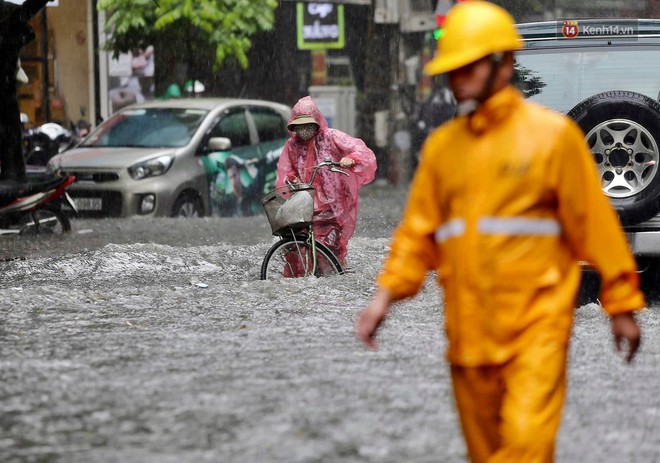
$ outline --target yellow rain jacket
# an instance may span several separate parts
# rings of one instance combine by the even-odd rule
[[[378,282],[398,299],[417,294],[429,270],[437,269],[438,281],[444,288],[446,333],[449,341],[447,357],[451,363],[466,367],[503,363],[522,350],[529,340],[568,343],[580,276],[579,261],[588,261],[599,271],[602,281],[600,299],[605,311],[614,314],[641,309],[646,303],[639,289],[636,266],[614,211],[599,185],[594,162],[581,131],[571,119],[524,100],[516,88],[508,87],[491,96],[472,116],[461,116],[434,131],[424,144],[419,167],[410,189],[408,205],[392,240],[391,249]]]

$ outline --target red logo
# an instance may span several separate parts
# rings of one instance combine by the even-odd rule
[[[572,39],[576,38],[579,34],[579,28],[578,21],[566,20],[563,22],[561,31],[563,36],[568,39]]]

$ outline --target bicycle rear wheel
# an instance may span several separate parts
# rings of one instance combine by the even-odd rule
[[[280,240],[271,247],[264,258],[261,269],[261,280],[273,279],[307,277],[313,275],[318,277],[344,273],[343,269],[335,255],[324,245],[316,240],[315,245],[317,258],[316,269],[313,273],[313,259],[311,242],[303,237],[292,236]]]

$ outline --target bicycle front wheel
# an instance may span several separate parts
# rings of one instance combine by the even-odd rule
[[[303,237],[286,237],[274,244],[267,253],[261,267],[261,280],[271,279],[294,278],[312,276],[326,276],[343,273],[343,269],[335,255],[324,245],[317,241],[315,242],[316,254],[316,269],[314,269],[313,252],[311,242]]]

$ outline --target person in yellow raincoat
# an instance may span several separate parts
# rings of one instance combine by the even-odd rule
[[[577,125],[570,118],[525,100],[510,83],[513,74],[514,52],[522,43],[509,13],[485,0],[457,4],[449,12],[436,57],[425,66],[425,73],[432,75],[448,72],[450,86],[459,104],[459,115],[434,131],[423,145],[419,167],[413,180],[403,217],[393,236],[390,250],[379,278],[377,293],[356,319],[356,335],[369,347],[376,348],[375,336],[392,302],[416,295],[429,271],[435,270],[444,291],[445,327],[454,396],[470,458],[474,462],[551,462],[565,396],[567,357],[575,303],[580,281],[580,261],[589,261],[601,275],[600,301],[610,320],[617,350],[627,344],[627,361],[632,360],[642,337],[633,313],[646,305],[632,258],[615,212],[600,188],[592,156]]]

